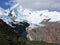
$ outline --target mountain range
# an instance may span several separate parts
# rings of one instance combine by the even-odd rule
[[[23,35],[23,37],[27,36],[27,33],[28,33],[28,37],[30,40],[33,40],[33,41],[45,41],[50,43],[56,43],[56,42],[59,43],[60,42],[60,12],[57,12],[57,11],[48,11],[49,10],[33,11],[34,10],[27,9],[22,7],[20,4],[17,4],[15,5],[9,9],[7,10],[0,10],[0,19],[3,20],[6,24],[9,25],[11,28],[13,28],[13,31],[17,33],[21,33],[21,35]],[[23,31],[20,30],[23,30]],[[48,20],[46,21],[46,20]],[[28,30],[26,31],[26,30]],[[28,32],[26,33],[26,32]],[[21,32],[22,32],[22,33]],[[56,38],[55,38],[56,37]]]

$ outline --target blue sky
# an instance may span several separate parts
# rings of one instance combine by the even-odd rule
[[[43,10],[56,11],[60,11],[60,0],[0,0],[0,7],[5,8],[3,9],[8,9],[9,8],[13,5],[17,3],[20,3],[20,6],[21,4],[23,8],[27,8],[33,10]]]
[[[9,0],[0,0],[0,7],[6,9],[10,8],[11,6],[12,5],[8,5],[5,3],[11,1]]]

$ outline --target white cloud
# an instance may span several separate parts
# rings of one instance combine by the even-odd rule
[[[33,10],[47,10],[45,9],[49,10],[53,11],[52,10],[56,11],[60,11],[60,0],[11,0],[10,3],[17,4],[15,3],[20,3],[20,5],[21,5],[25,8],[29,8]]]
[[[4,10],[4,9],[0,7],[0,15],[2,15],[2,14]]]
[[[11,0],[7,2],[5,2],[5,5],[9,5],[12,6],[16,4],[16,0],[15,1]]]
[[[4,10],[1,6],[0,8],[0,11]]]

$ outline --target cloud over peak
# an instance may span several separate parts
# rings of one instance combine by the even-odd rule
[[[20,3],[20,6],[21,4],[24,8],[28,8],[32,10],[45,10],[56,11],[60,11],[60,0],[11,0],[10,3],[17,4],[15,3]]]

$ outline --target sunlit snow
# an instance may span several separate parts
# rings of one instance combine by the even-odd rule
[[[49,22],[56,22],[56,21],[60,21],[60,12],[57,12],[57,11],[48,11],[48,10],[41,10],[41,11],[31,11],[30,9],[25,9],[21,6],[19,4],[16,4],[15,6],[12,7],[12,6],[10,10],[12,10],[12,15],[14,15],[12,16],[13,17],[15,16],[16,18],[14,19],[14,18],[11,19],[11,20],[13,19],[13,20],[20,22],[22,20],[28,21],[29,23],[32,23],[32,24],[38,24],[43,21],[44,19],[50,19]],[[5,15],[5,12],[4,11],[1,12],[0,10],[0,16],[2,14],[4,16]],[[7,20],[7,23],[8,21],[7,18],[4,18],[5,20]],[[3,17],[2,17],[3,18]]]

